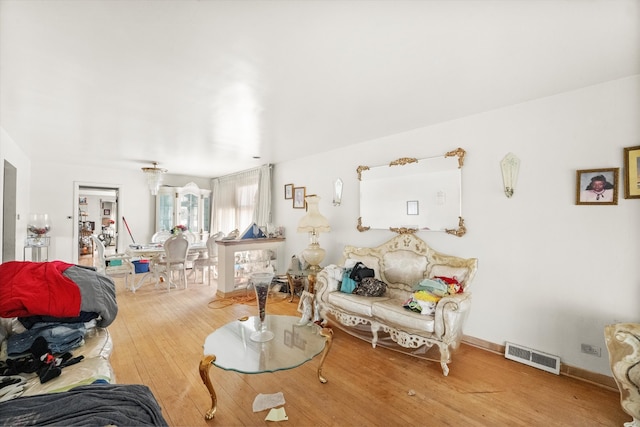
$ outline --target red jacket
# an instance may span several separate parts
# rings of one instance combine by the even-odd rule
[[[65,270],[73,265],[61,261],[43,262],[28,262],[12,261],[0,264],[0,317],[8,318],[15,317],[24,317],[38,315],[58,317],[76,317],[80,314],[81,300],[81,294],[78,286],[71,280],[62,274]]]

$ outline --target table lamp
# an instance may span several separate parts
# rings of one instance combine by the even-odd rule
[[[308,196],[305,198],[308,207],[308,211],[306,215],[302,217],[299,222],[297,230],[299,233],[308,232],[310,237],[310,243],[308,247],[302,251],[302,256],[309,265],[309,269],[314,273],[320,270],[320,264],[325,256],[325,250],[321,248],[318,242],[318,237],[320,232],[329,232],[331,229],[328,221],[319,211],[318,205],[320,200],[319,196]]]

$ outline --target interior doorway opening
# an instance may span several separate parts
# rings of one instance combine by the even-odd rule
[[[116,186],[89,184],[77,184],[75,200],[77,206],[76,213],[77,217],[75,222],[77,226],[74,232],[76,245],[74,251],[78,264],[93,266],[96,253],[96,249],[93,237],[97,237],[104,245],[106,254],[119,253],[119,234],[120,224],[118,220],[120,208],[119,200],[120,188]]]

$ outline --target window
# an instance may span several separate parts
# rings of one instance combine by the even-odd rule
[[[218,178],[213,180],[213,232],[221,231],[226,234],[236,229],[243,230],[254,222],[259,225],[266,225],[270,214],[270,164],[263,167]]]

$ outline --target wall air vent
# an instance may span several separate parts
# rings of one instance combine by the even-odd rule
[[[525,364],[539,369],[559,375],[560,371],[560,358],[557,356],[551,355],[519,345],[507,342],[505,350],[505,358]]]

